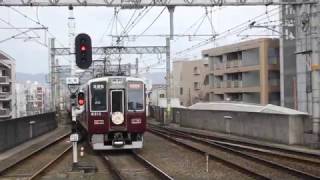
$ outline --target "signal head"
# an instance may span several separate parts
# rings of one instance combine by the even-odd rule
[[[79,92],[78,95],[78,104],[79,106],[83,106],[85,103],[85,94],[83,92]]]
[[[78,35],[77,36],[75,39],[75,44],[76,62],[77,66],[81,69],[87,69],[91,66],[92,62],[92,48],[91,39],[89,35],[83,33]]]

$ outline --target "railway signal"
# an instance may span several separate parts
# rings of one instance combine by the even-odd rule
[[[75,47],[76,65],[81,69],[87,69],[91,66],[92,62],[92,45],[90,36],[86,34],[82,33],[82,34],[77,35],[75,39]]]
[[[85,104],[85,94],[83,92],[79,92],[78,95],[78,105],[81,106]]]

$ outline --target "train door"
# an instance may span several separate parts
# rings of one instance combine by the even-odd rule
[[[110,91],[111,95],[111,118],[113,125],[120,126],[124,125],[124,90],[112,90]]]

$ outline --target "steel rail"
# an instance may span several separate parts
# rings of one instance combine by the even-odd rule
[[[6,167],[4,169],[0,170],[0,175],[1,175],[6,172],[10,169],[16,166],[26,160],[34,156],[50,147],[59,142],[63,139],[70,135],[70,133],[67,133],[65,134],[61,136],[60,136],[54,140],[54,141],[44,145],[37,149],[31,152],[22,158],[10,164]]]
[[[117,169],[115,164],[110,160],[109,156],[105,155],[103,155],[103,157],[106,163],[110,170],[113,174],[116,179],[121,180],[125,180],[125,178],[121,173],[119,169]]]
[[[148,131],[152,133],[162,137],[172,142],[185,147],[196,152],[200,152],[199,153],[208,155],[211,158],[222,163],[231,168],[236,170],[241,173],[250,177],[252,177],[256,179],[264,179],[262,180],[270,179],[270,178],[250,170],[235,163],[231,161],[229,161],[219,157],[216,155],[210,152],[205,151],[199,148],[192,146],[187,143],[180,141],[176,139],[171,136],[164,133],[160,131],[152,129],[148,129]]]
[[[170,177],[168,174],[163,171],[158,167],[153,164],[142,156],[138,154],[134,151],[131,151],[130,154],[133,155],[134,159],[138,161],[139,163],[143,165],[149,169],[161,179],[166,180],[174,180],[174,178]],[[103,155],[103,157],[109,168],[112,172],[116,179],[122,180],[126,180],[127,178],[124,177],[121,172],[117,167],[115,163],[111,161],[109,155]]]
[[[305,172],[289,167],[285,165],[281,165],[273,161],[267,160],[263,158],[261,158],[255,155],[251,155],[247,153],[237,150],[234,149],[214,142],[209,141],[205,139],[194,137],[195,136],[177,134],[177,133],[166,131],[168,130],[157,130],[155,131],[159,131],[163,133],[167,133],[178,137],[188,139],[194,141],[195,141],[206,144],[225,151],[241,156],[241,157],[248,158],[256,162],[258,162],[267,165],[272,168],[279,169],[295,176],[303,178],[312,179],[320,179],[318,176]]]
[[[159,177],[164,180],[174,180],[174,178],[170,176],[158,167],[153,164],[142,156],[137,153],[134,151],[132,151],[132,152],[136,159],[144,164],[148,167],[156,174],[158,174]]]
[[[156,125],[150,124],[148,124],[149,126],[164,129],[173,132],[179,133],[183,135],[191,135],[199,138],[203,138],[212,142],[222,145],[227,146],[231,148],[235,148],[248,151],[261,153],[265,153],[265,154],[281,156],[288,159],[305,163],[316,166],[320,166],[320,161],[315,161],[310,159],[319,159],[320,157],[312,154],[283,149],[275,147],[273,147],[251,143],[237,141],[213,136],[200,134],[193,132],[187,132],[182,130],[174,129],[166,127],[161,127]],[[304,159],[306,158],[311,158],[309,159]]]
[[[67,148],[52,160],[36,172],[29,178],[27,179],[32,180],[39,178],[41,174],[60,159],[69,151],[72,149],[72,145],[69,145]]]

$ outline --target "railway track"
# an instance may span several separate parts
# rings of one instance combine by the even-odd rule
[[[47,144],[36,150],[30,153],[20,160],[10,164],[5,169],[1,170],[0,175],[0,179],[4,178],[5,179],[27,179],[29,180],[38,179],[42,173],[43,173],[50,167],[60,159],[70,150],[71,150],[72,146],[68,141],[70,133],[57,137],[52,143]]]
[[[253,144],[248,143],[238,142],[231,140],[218,138],[201,134],[185,132],[181,130],[160,127],[151,125],[151,127],[159,128],[188,137],[190,136],[194,139],[196,139],[202,142],[207,141],[206,143],[212,144],[213,143],[217,144],[246,153],[248,153],[255,156],[259,156],[265,159],[274,161],[279,164],[286,166],[293,169],[300,169],[297,171],[303,171],[309,174],[312,174],[317,177],[320,177],[320,157],[315,155],[308,154],[303,152],[299,152],[287,150],[279,148],[272,147]]]
[[[317,155],[311,154],[300,151],[294,151],[286,149],[276,147],[272,147],[265,145],[258,144],[247,142],[243,142],[236,140],[219,137],[211,135],[202,134],[194,132],[185,131],[174,128],[165,127],[161,127],[153,124],[148,124],[149,127],[162,128],[167,130],[170,131],[179,132],[177,133],[184,134],[193,135],[193,136],[211,140],[214,142],[219,143],[223,145],[227,145],[231,146],[235,148],[237,147],[240,149],[245,149],[249,150],[250,149],[263,151],[267,153],[269,152],[275,154],[286,156],[289,158],[296,159],[300,159],[300,161],[304,161],[307,163],[311,163],[316,162],[313,164],[316,165],[320,163],[320,157],[319,155]],[[315,162],[315,158],[316,159],[319,159],[319,160]]]
[[[104,159],[112,173],[113,173],[115,178],[121,180],[138,179],[142,180],[145,179],[154,179],[169,180],[173,180],[173,178],[147,160],[142,156],[138,154],[134,151],[129,151],[125,152],[112,152],[104,153],[101,155]]]
[[[199,137],[194,134],[189,134],[175,130],[161,127],[153,126],[149,126],[149,131],[156,134],[175,142],[181,143],[185,146],[191,146],[188,143],[179,141],[179,139],[186,139],[225,151],[244,158],[269,167],[292,175],[298,178],[309,179],[320,179],[320,174],[319,170],[320,164],[318,161],[313,161],[309,159],[305,159],[301,157],[290,155],[285,155],[282,153],[277,153],[273,151],[254,147],[244,146],[240,146],[239,144],[235,144],[217,141],[217,140],[214,141],[203,137]],[[310,166],[308,167],[313,169],[311,170],[307,170],[304,165]],[[250,174],[250,172],[246,172],[246,170],[242,170],[238,168],[238,169],[247,174]],[[259,178],[265,178],[269,179],[269,176],[265,176],[258,174],[264,176],[262,177]],[[230,165],[231,162],[224,162]],[[204,151],[201,153],[209,153]],[[244,169],[244,167],[240,167]]]

